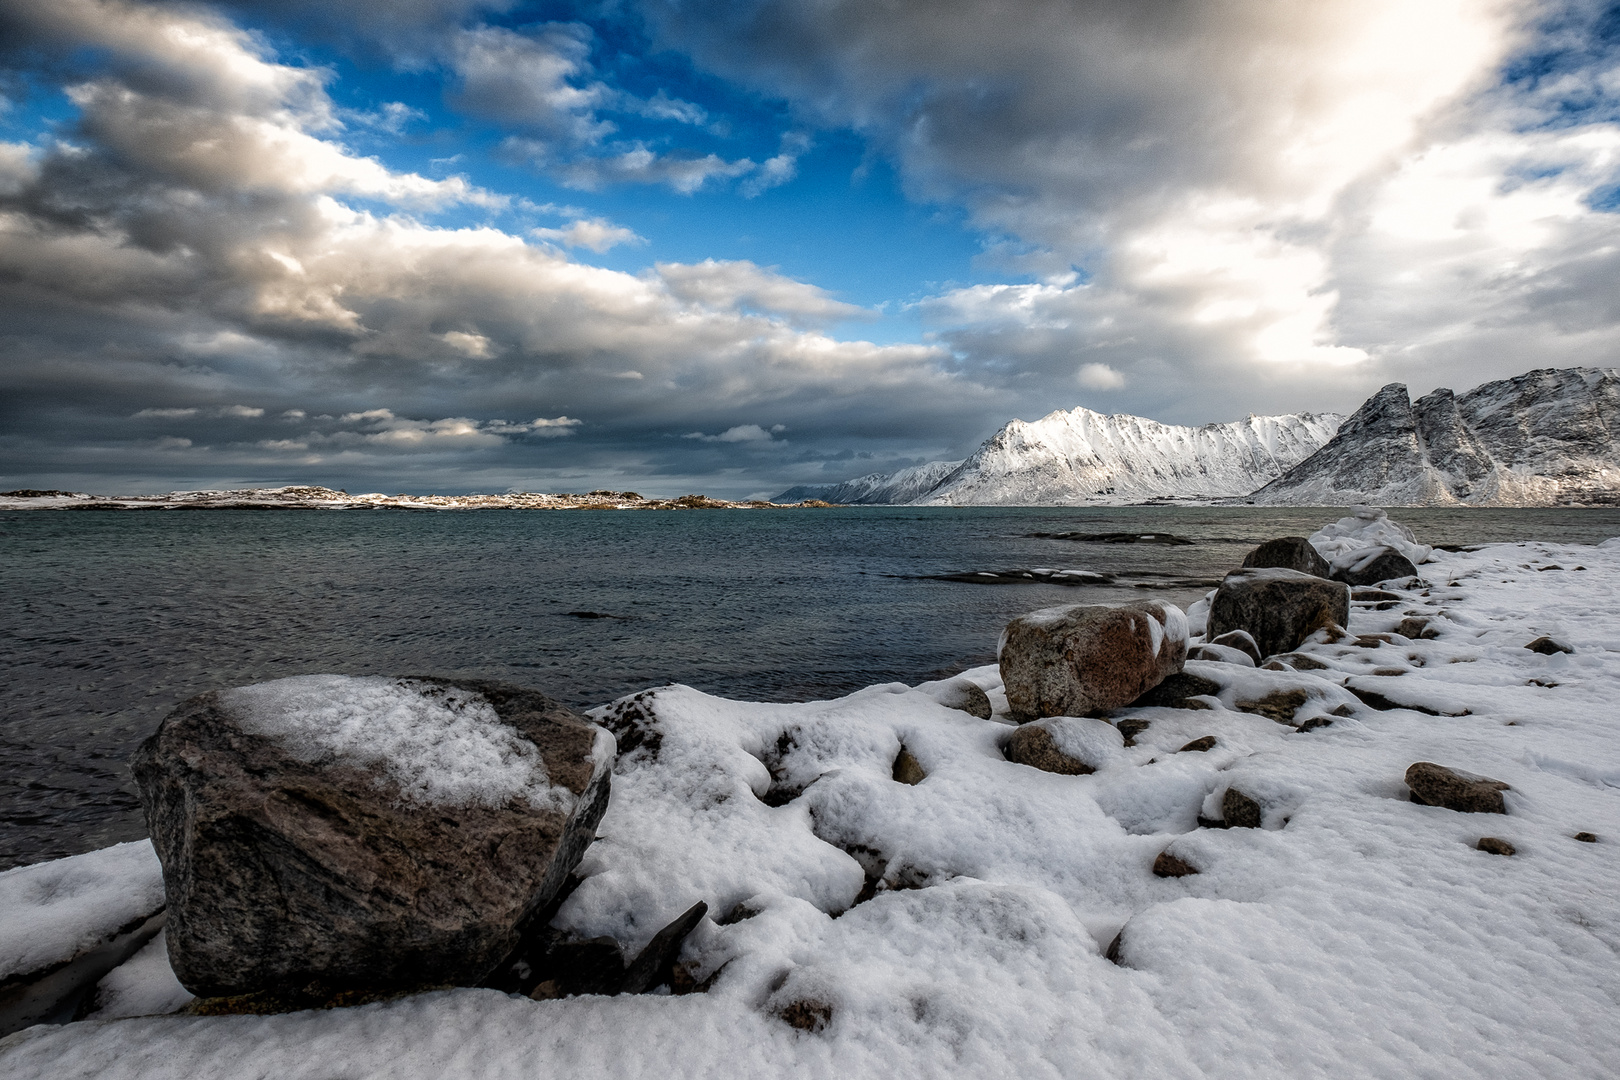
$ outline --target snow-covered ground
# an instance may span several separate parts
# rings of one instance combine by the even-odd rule
[[[1193,660],[1187,669],[1221,684],[1205,710],[1127,709],[1114,718],[1149,721],[1130,747],[1101,721],[1076,720],[1096,772],[1057,776],[1005,761],[999,748],[1011,734],[995,667],[966,672],[999,711],[990,721],[944,707],[950,684],[875,686],[836,701],[789,705],[726,701],[680,686],[648,691],[599,712],[622,736],[612,803],[558,922],[583,935],[611,934],[632,951],[696,900],[710,905],[683,958],[707,993],[532,1001],[485,990],[454,990],[352,1009],[261,1017],[127,1016],[184,1000],[151,946],[107,978],[104,1013],[74,1025],[32,1028],[0,1043],[0,1074],[10,1077],[868,1077],[1616,1077],[1620,1065],[1620,610],[1620,540],[1595,547],[1524,544],[1434,555],[1420,568],[1431,587],[1402,590],[1394,606],[1354,605],[1350,639],[1303,646],[1321,670],[1275,671]],[[1465,814],[1409,802],[1402,774],[1425,759],[1509,782],[1507,815]],[[1200,828],[1232,785],[1263,804],[1262,828]],[[1238,707],[1279,689],[1305,691],[1293,721],[1333,717],[1307,733]],[[0,932],[87,917],[43,892],[28,912],[0,911]],[[914,786],[892,778],[903,745],[928,775]],[[1161,879],[1150,868],[1165,850],[1201,872]],[[1575,652],[1546,656],[1523,648],[1542,634],[1570,643]],[[1435,637],[1400,637],[1397,626],[1425,616]],[[1372,710],[1351,689],[1420,709]],[[1474,848],[1487,835],[1512,842],[1512,857]],[[1176,752],[1209,734],[1213,750]]]

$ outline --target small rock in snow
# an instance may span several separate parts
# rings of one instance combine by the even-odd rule
[[[1123,739],[1123,746],[1130,747],[1135,746],[1135,737],[1150,728],[1150,721],[1134,718],[1120,719],[1116,724],[1116,728],[1120,733]],[[1204,703],[1198,702],[1198,706],[1208,708]]]
[[[1438,631],[1430,625],[1430,619],[1418,617],[1405,617],[1394,632],[1402,636],[1412,640],[1425,639],[1433,639],[1438,637]]]
[[[1594,833],[1583,831],[1575,834],[1573,838],[1578,841],[1588,843],[1598,843],[1598,838]]]
[[[897,782],[909,785],[916,785],[926,778],[927,774],[916,758],[909,750],[902,746],[893,764],[892,771],[892,778]]]
[[[1399,594],[1375,588],[1359,588],[1352,591],[1352,601],[1378,604],[1391,603],[1398,603],[1402,600]]]
[[[1217,737],[1210,735],[1198,738],[1189,742],[1180,748],[1177,752],[1205,752],[1214,748],[1217,744]]]
[[[1312,633],[1332,624],[1344,625],[1349,619],[1349,589],[1343,584],[1285,569],[1253,569],[1236,571],[1226,576],[1212,601],[1207,632],[1212,641],[1233,630],[1245,630],[1253,637],[1261,656],[1287,652],[1300,646]]]
[[[1574,653],[1574,649],[1569,645],[1550,636],[1542,636],[1524,646],[1528,650],[1544,655],[1552,655],[1562,653]]]
[[[1208,703],[1194,699],[1200,696],[1213,696],[1219,693],[1220,685],[1212,680],[1184,670],[1167,677],[1158,685],[1131,703],[1131,707],[1161,707],[1187,709],[1211,709]]]
[[[965,712],[980,719],[988,720],[992,717],[993,709],[988,696],[983,689],[975,684],[964,680],[949,684],[935,699],[945,707]]]
[[[1156,877],[1182,877],[1198,874],[1200,871],[1189,863],[1171,854],[1168,850],[1159,853],[1151,870]]]
[[[1188,653],[1187,659],[1236,664],[1245,667],[1254,667],[1257,663],[1250,653],[1239,649],[1211,643],[1193,646]]]
[[[1051,730],[1049,721],[1039,721],[1021,726],[1015,731],[1005,747],[1004,754],[1009,761],[1053,773],[1065,775],[1085,775],[1095,771],[1095,767],[1076,756],[1065,752],[1059,748]]]
[[[1258,801],[1234,787],[1225,792],[1221,803],[1223,818],[1227,828],[1260,828],[1262,820],[1262,807]]]
[[[1182,668],[1186,656],[1188,633],[1186,618],[1179,608],[1160,601],[1141,601],[1118,605],[1068,605],[1035,611],[1012,620],[1004,632],[999,664],[1011,714],[1020,721],[1050,716],[1083,716],[1092,711],[1126,706]]]
[[[1512,789],[1507,783],[1428,762],[1416,762],[1406,770],[1405,780],[1411,792],[1411,800],[1420,804],[1445,808],[1461,812],[1484,812],[1506,814],[1502,791]]]
[[[1332,726],[1333,720],[1326,716],[1317,716],[1307,720],[1296,729],[1296,733],[1307,733],[1323,727]]]
[[[1309,700],[1309,691],[1300,689],[1274,691],[1257,700],[1245,701],[1238,701],[1234,704],[1239,711],[1264,716],[1277,722],[1291,725],[1297,710]]]
[[[708,905],[700,901],[660,930],[625,971],[620,993],[639,994],[670,982],[676,962],[687,937],[708,912]]]
[[[1329,670],[1328,665],[1303,653],[1283,653],[1270,659],[1286,665],[1296,671],[1306,671]]]
[[[825,1028],[832,1019],[833,1009],[830,1004],[816,1000],[793,1001],[778,1011],[777,1015],[792,1027],[806,1032],[817,1032]]]
[[[1236,649],[1246,653],[1257,666],[1263,660],[1263,655],[1253,637],[1246,630],[1239,629],[1230,631],[1211,640],[1209,644]]]
[[[582,941],[557,942],[546,953],[533,975],[535,984],[528,996],[536,1000],[546,1000],[585,994],[611,995],[618,993],[625,980],[625,967],[621,948],[613,938],[604,936]]]
[[[1512,856],[1517,852],[1514,845],[1503,839],[1492,837],[1481,837],[1476,844],[1477,850],[1501,856]]]
[[[1280,567],[1320,577],[1327,578],[1330,573],[1330,566],[1305,537],[1291,536],[1268,540],[1247,555],[1241,565],[1245,568],[1271,568]]]

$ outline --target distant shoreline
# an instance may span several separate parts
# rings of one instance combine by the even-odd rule
[[[324,487],[294,486],[277,488],[186,491],[147,495],[105,496],[54,490],[23,489],[0,493],[0,510],[63,510],[305,509],[320,510],[378,509],[437,510],[500,509],[566,510],[583,509],[646,510],[829,508],[838,505],[814,499],[793,503],[778,503],[761,500],[731,501],[691,493],[672,499],[646,498],[635,492],[597,490],[583,494],[522,492],[496,495],[390,495],[371,493],[354,495]]]

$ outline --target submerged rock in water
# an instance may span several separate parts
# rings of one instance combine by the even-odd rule
[[[1512,789],[1507,783],[1429,762],[1417,762],[1408,768],[1404,777],[1411,793],[1411,801],[1461,812],[1483,812],[1505,814],[1507,809],[1501,792]]]
[[[182,704],[138,750],[132,764],[168,893],[167,945],[175,974],[186,988],[204,998],[255,995],[292,999],[477,983],[516,946],[527,922],[558,891],[592,839],[608,797],[613,740],[574,711],[534,690],[486,681],[305,676],[201,695]]]
[[[1007,624],[1000,653],[1000,670],[1012,715],[1021,720],[1060,715],[1079,716],[1095,710],[1127,705],[1174,673],[1181,671],[1186,657],[1188,633],[1186,618],[1179,608],[1160,601],[1142,601],[1120,605],[1070,605],[1043,609],[1019,617]]]
[[[1283,568],[1306,574],[1325,578],[1330,575],[1331,569],[1328,563],[1316,550],[1305,537],[1289,536],[1266,541],[1247,555],[1241,565],[1245,568]]]
[[[1207,633],[1211,641],[1236,629],[1248,632],[1264,657],[1297,649],[1314,631],[1326,626],[1347,624],[1349,616],[1349,590],[1344,584],[1286,569],[1271,568],[1234,571],[1225,577],[1211,604]]]

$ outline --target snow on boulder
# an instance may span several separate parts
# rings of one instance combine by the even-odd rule
[[[168,893],[167,947],[176,977],[201,997],[263,994],[283,1000],[477,982],[515,947],[527,920],[554,896],[584,852],[607,805],[613,738],[570,709],[535,691],[497,682],[319,675],[290,678],[198,696],[180,705],[136,752],[132,766]]]
[[[54,861],[11,869],[0,874],[0,1036],[43,1021],[60,1022],[71,1018],[78,1003],[105,974],[130,957],[159,932],[163,924],[164,892],[161,868],[150,843],[141,840]]]
[[[1375,548],[1390,548],[1415,564],[1422,564],[1434,552],[1431,546],[1418,543],[1409,529],[1389,518],[1385,510],[1375,507],[1355,506],[1351,515],[1323,527],[1309,537],[1310,545],[1334,568],[1357,560],[1359,552]]]
[[[1188,643],[1187,621],[1181,609],[1161,601],[1142,601],[1119,605],[1066,605],[1038,610],[1012,620],[1005,629],[999,654],[1000,669],[1012,716],[1025,721],[1048,716],[1081,716],[1093,710],[1125,706],[1183,667]]]
[[[1047,718],[1023,725],[1014,731],[1003,751],[1008,760],[1044,771],[1067,775],[1086,775],[1105,767],[1119,756],[1124,747],[1123,735],[1111,724],[1099,719],[1060,716]]]
[[[1283,568],[1236,570],[1225,577],[1211,605],[1206,635],[1212,640],[1235,630],[1245,630],[1254,640],[1263,657],[1294,650],[1315,631],[1330,624],[1345,625],[1349,618],[1350,590],[1345,584]]]
[[[1332,578],[1355,587],[1367,586],[1416,576],[1417,570],[1412,561],[1392,548],[1378,547],[1350,553],[1335,564],[1331,574]]]
[[[1326,561],[1306,537],[1290,536],[1265,541],[1246,556],[1242,564],[1243,568],[1267,568],[1280,567],[1316,576],[1328,577],[1331,569]]]

